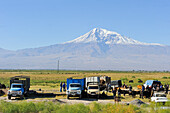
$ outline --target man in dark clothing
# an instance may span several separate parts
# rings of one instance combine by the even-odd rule
[[[132,87],[133,86],[129,85],[129,95],[133,94],[132,93]]]
[[[168,94],[169,86],[169,84],[167,84],[166,87],[166,94]]]
[[[143,97],[145,88],[142,84],[142,89],[141,96],[143,100]]]
[[[125,81],[122,87],[125,88],[126,84],[125,86]]]
[[[129,89],[129,91],[132,91],[132,86],[130,84]]]
[[[66,86],[64,81],[62,88],[63,86],[63,91],[65,92],[66,91],[65,88]]]
[[[121,96],[121,89],[119,87],[118,92],[118,96]]]
[[[116,95],[116,91],[114,87],[112,91],[113,95],[113,99],[114,99]]]
[[[60,84],[60,92],[62,92],[62,81]]]

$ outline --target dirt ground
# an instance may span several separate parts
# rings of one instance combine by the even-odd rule
[[[87,105],[93,102],[105,104],[110,103],[114,104],[116,102],[112,99],[113,100],[98,99],[93,98],[87,99],[88,98],[82,99],[77,99],[79,98],[75,99],[77,98],[69,99],[50,99],[46,98],[42,99],[38,98],[40,99],[31,99],[21,100],[18,98],[13,98],[10,100],[7,99],[7,95],[6,97],[0,97],[0,100],[3,100],[7,102],[20,102],[18,101],[22,102],[20,101],[33,102],[42,102],[46,101],[46,102],[50,101],[54,102],[58,102],[62,104],[75,104],[82,103],[86,105]],[[129,102],[120,102],[118,103],[126,104]]]

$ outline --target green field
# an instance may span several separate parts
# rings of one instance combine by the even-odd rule
[[[56,70],[0,70],[0,83],[4,84],[9,87],[9,83],[10,77],[21,75],[23,75],[30,76],[31,80],[31,89],[39,89],[37,88],[48,89],[50,90],[54,89],[58,90],[60,81],[61,82],[66,82],[66,79],[70,77],[75,78],[82,78],[90,76],[98,76],[103,75],[110,76],[112,80],[118,80],[120,79],[128,85],[129,85],[128,81],[130,80],[134,80],[134,83],[131,83],[132,86],[135,87],[138,85],[144,84],[142,83],[138,83],[139,78],[140,79],[144,82],[147,80],[158,80],[162,82],[163,84],[167,83],[170,84],[170,72],[140,72],[128,71],[122,72],[124,71],[59,71],[59,72]]]

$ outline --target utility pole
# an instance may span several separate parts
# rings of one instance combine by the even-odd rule
[[[59,72],[59,59],[58,61],[58,74]]]

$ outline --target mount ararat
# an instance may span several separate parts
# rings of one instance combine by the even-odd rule
[[[58,59],[60,62],[60,69],[81,70],[142,70],[155,71],[153,70],[162,71],[170,71],[170,46],[160,45],[162,44],[148,43],[144,43],[121,35],[115,32],[109,31],[99,28],[95,28],[87,33],[71,41],[66,42],[62,44],[57,44],[49,46],[44,47],[24,49],[15,51],[6,50],[4,49],[0,49],[0,69],[57,69],[57,65]]]

